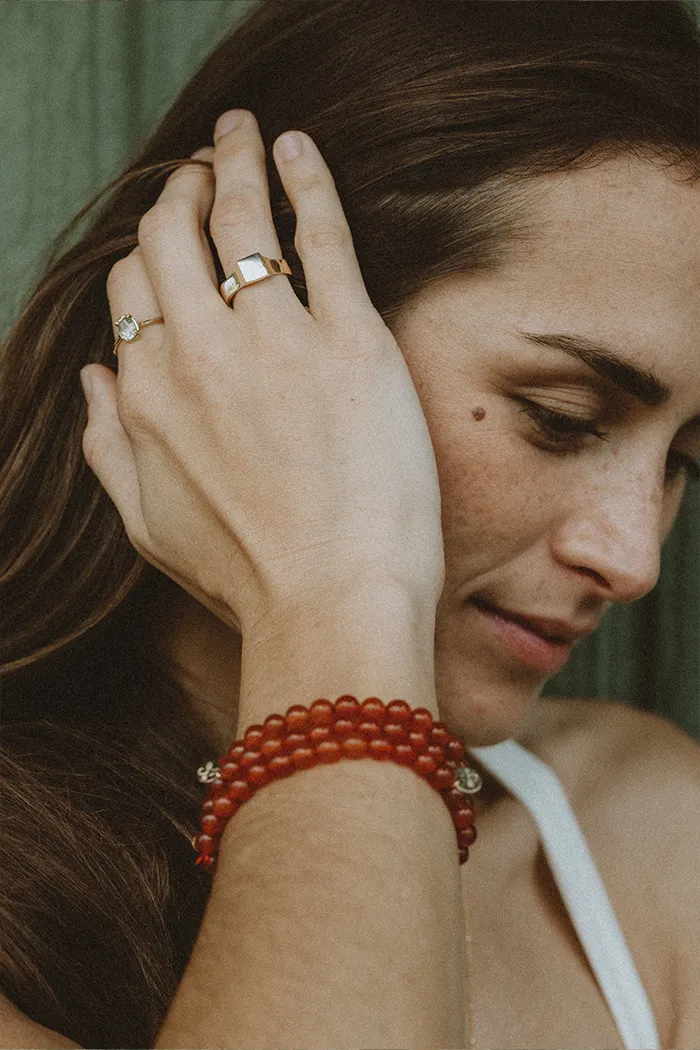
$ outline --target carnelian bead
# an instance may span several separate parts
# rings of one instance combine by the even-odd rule
[[[260,764],[263,757],[259,750],[246,750],[240,760],[241,773],[243,773],[253,765]]]
[[[220,766],[220,774],[223,779],[229,781],[235,779],[240,770],[239,762],[227,761]]]
[[[202,833],[195,837],[194,842],[195,849],[202,854],[208,854],[212,853],[216,845],[215,840],[212,836]]]
[[[386,722],[383,728],[384,735],[392,743],[408,743],[408,731],[402,724],[393,721],[391,722]]]
[[[285,755],[278,755],[270,759],[267,767],[271,775],[275,778],[282,778],[287,776],[294,771],[295,768],[290,758]]]
[[[287,724],[284,717],[278,714],[271,714],[265,720],[263,725],[264,735],[264,739],[269,739],[286,735],[287,729]]]
[[[474,816],[474,808],[468,804],[452,810],[453,821],[456,827],[463,828],[473,824]]]
[[[477,835],[477,830],[474,825],[470,825],[460,829],[457,834],[458,843],[460,847],[469,847],[476,841]]]
[[[397,763],[404,765],[413,765],[417,757],[411,746],[407,743],[397,742],[394,746],[394,758]]]
[[[252,797],[254,793],[254,789],[249,786],[246,780],[237,779],[230,783],[228,787],[228,798],[238,801],[244,801]]]
[[[334,704],[336,719],[340,718],[349,720],[355,722],[360,720],[361,716],[361,710],[359,701],[356,697],[349,695],[343,695],[336,700]]]
[[[343,751],[341,743],[335,740],[321,741],[316,747],[316,755],[321,762],[330,764],[337,761],[342,757]]]
[[[450,739],[450,734],[444,723],[440,722],[434,722],[430,734],[430,739],[431,743],[446,747]]]
[[[345,738],[342,742],[342,748],[344,755],[352,759],[361,758],[367,756],[368,742],[364,737],[358,734],[353,734]]]
[[[292,705],[286,713],[285,718],[286,723],[290,731],[294,733],[305,732],[309,726],[309,712],[307,708],[302,705]]]
[[[425,754],[429,755],[435,759],[437,765],[443,765],[445,762],[445,755],[443,749],[438,745],[430,743],[426,749]]]
[[[412,711],[411,728],[427,731],[431,730],[433,723],[433,718],[431,712],[424,708],[418,708]]]
[[[386,720],[386,709],[385,705],[381,699],[377,697],[369,697],[364,700],[360,706],[361,720],[367,719],[382,726]]]
[[[333,733],[331,725],[324,724],[314,726],[308,733],[309,740],[312,745],[315,746],[324,741],[332,739]]]
[[[235,743],[230,749],[228,754],[230,758],[234,761],[238,762],[247,749],[244,744],[240,743]]]
[[[444,792],[443,797],[450,808],[471,804],[467,795],[456,787]]]
[[[434,773],[437,767],[434,759],[430,756],[423,754],[417,754],[414,766],[415,770],[422,776],[426,777]]]
[[[268,761],[275,756],[283,752],[283,741],[277,737],[271,737],[271,738],[263,740],[260,745],[260,754]]]
[[[225,795],[228,789],[228,781],[218,780],[220,781],[214,781],[207,785],[207,797],[210,799],[214,799],[223,795]]]
[[[461,864],[465,863],[468,859],[469,855],[469,851],[466,847],[462,849],[459,849],[459,863]]]
[[[299,747],[307,746],[309,742],[308,736],[304,733],[298,732],[291,732],[283,739],[283,754],[290,755],[292,751]]]
[[[261,787],[269,783],[272,778],[267,765],[263,764],[255,764],[248,769],[246,777],[248,784],[256,788]]]
[[[255,724],[247,728],[244,734],[243,740],[245,745],[248,750],[257,750],[263,738],[264,728],[262,725]]]
[[[334,706],[327,698],[319,698],[311,704],[309,711],[309,722],[310,726],[331,726],[335,718],[335,713]]]
[[[237,810],[237,804],[232,800],[227,797],[218,798],[213,804],[213,808],[212,812],[221,819],[227,819],[233,815]]]
[[[334,734],[337,739],[341,739],[346,736],[354,732],[356,728],[355,722],[349,719],[343,718],[338,718],[334,724]]]
[[[461,763],[464,759],[465,747],[464,743],[455,737],[451,737],[446,748],[449,758],[455,760],[457,763]]]
[[[393,699],[387,706],[387,721],[400,724],[405,727],[409,726],[412,720],[412,714],[410,706],[404,700],[398,699]]]
[[[439,791],[449,788],[453,783],[455,778],[453,772],[444,766],[441,766],[436,769],[431,778],[431,784]]]
[[[293,764],[296,769],[305,769],[310,768],[316,764],[316,753],[313,747],[300,747],[291,752],[290,757]]]
[[[423,731],[414,729],[409,731],[408,736],[408,740],[416,753],[423,753],[429,745],[427,734]]]
[[[221,833],[222,827],[220,820],[214,814],[205,814],[201,816],[200,825],[204,833],[215,837]]]
[[[204,813],[210,813],[215,812],[215,801],[219,800],[207,799],[202,803],[201,811]]]
[[[356,727],[357,732],[366,738],[374,738],[380,736],[382,732],[382,727],[377,722],[371,721],[360,721]]]
[[[392,757],[394,753],[394,745],[384,737],[379,737],[368,740],[368,754],[372,757],[383,759],[387,759]]]

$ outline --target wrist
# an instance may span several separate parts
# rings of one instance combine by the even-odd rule
[[[271,713],[296,703],[308,706],[316,698],[325,697],[333,702],[340,695],[377,696],[387,701],[401,697],[412,707],[424,707],[439,719],[435,688],[434,665],[435,601],[427,596],[418,597],[394,583],[350,585],[344,592],[280,608],[243,633],[238,728],[239,735],[248,725],[261,721]]]

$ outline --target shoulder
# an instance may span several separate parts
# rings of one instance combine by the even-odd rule
[[[679,1049],[700,1046],[700,909],[698,905],[700,859],[700,745],[670,719],[620,703],[602,700],[541,700],[541,708],[516,739],[553,768],[567,792],[629,940],[636,960],[647,959],[649,975],[662,958],[669,961],[667,982],[669,1029],[673,1028],[672,1045]],[[636,936],[641,927],[648,929],[649,943]]]
[[[700,744],[673,722],[659,714],[645,711],[617,702],[602,700],[541,700],[541,708],[517,738],[520,743],[550,765],[560,778],[567,792],[583,813],[605,823],[607,831],[631,829],[663,868],[662,850],[669,858],[695,860],[695,872],[700,869],[700,837],[697,833],[700,816]]]
[[[659,714],[642,710],[620,702],[597,699],[548,699],[540,701],[516,736],[517,741],[544,760],[561,767],[570,786],[584,787],[578,779],[599,775],[603,777],[625,775],[633,785],[658,797],[665,784],[671,786],[685,784],[689,790],[700,790],[700,745],[675,723]]]

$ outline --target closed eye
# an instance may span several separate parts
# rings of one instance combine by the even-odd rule
[[[528,415],[536,426],[540,436],[548,442],[547,450],[557,454],[579,451],[583,446],[585,436],[590,435],[600,440],[608,440],[609,434],[600,430],[596,425],[595,421],[576,417],[556,411],[521,396],[516,396],[515,400],[518,404],[521,411]]]
[[[586,435],[591,435],[600,440],[607,440],[610,434],[599,429],[594,420],[587,420],[559,412],[520,396],[514,398],[519,407],[536,425],[539,434],[548,444],[540,446],[555,454],[561,455],[582,450],[583,442]],[[700,463],[687,454],[673,449],[669,451],[666,463],[665,480],[668,484],[677,477],[680,471],[685,471],[687,480],[694,482],[700,480]]]

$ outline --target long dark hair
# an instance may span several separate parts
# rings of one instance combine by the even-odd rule
[[[46,270],[0,348],[0,636],[2,836],[0,846],[0,981],[2,990],[24,1013],[87,1047],[151,1047],[190,955],[208,898],[209,877],[195,866],[191,838],[198,828],[201,790],[193,771],[216,751],[208,729],[193,713],[190,698],[144,638],[167,580],[134,552],[111,502],[84,461],[80,444],[87,417],[77,371],[91,360],[112,366],[113,331],[104,283],[112,264],[136,246],[138,220],[155,201],[168,174],[211,138],[216,117],[233,105],[253,110],[268,148],[282,131],[297,127],[311,133],[336,178],[370,296],[389,325],[408,297],[431,279],[497,266],[510,240],[518,235],[518,189],[528,176],[573,168],[625,151],[673,165],[683,178],[699,176],[699,41],[692,18],[681,2],[500,2],[473,0],[274,0],[261,6],[217,46],[119,177],[81,211],[52,245]],[[294,214],[269,159],[271,202],[282,249],[294,272],[293,287],[306,305],[303,273],[294,249]]]

